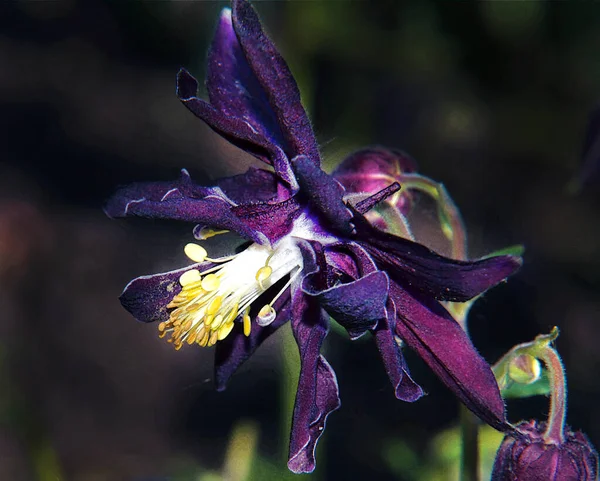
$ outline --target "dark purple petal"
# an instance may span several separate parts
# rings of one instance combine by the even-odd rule
[[[222,11],[208,58],[208,69],[206,85],[211,105],[226,115],[244,120],[257,132],[272,143],[282,147],[284,143],[277,119],[270,105],[266,93],[258,81],[246,59],[233,29],[231,14],[231,10],[227,8]]]
[[[237,204],[246,204],[256,202],[268,202],[278,200],[278,177],[273,173],[262,169],[258,169],[251,167],[246,173],[229,177],[222,178],[217,181],[217,185],[229,199]]]
[[[170,318],[166,307],[170,302],[181,290],[181,286],[179,283],[180,276],[185,272],[192,269],[205,270],[215,265],[211,263],[201,263],[192,265],[169,272],[139,277],[131,281],[125,288],[119,298],[124,308],[128,311],[139,321],[144,322],[166,321]]]
[[[290,319],[290,312],[291,302],[289,292],[281,296],[273,306],[277,313],[276,319],[268,326],[262,327],[255,323],[252,324],[250,336],[246,337],[241,328],[241,324],[235,327],[231,334],[222,341],[217,342],[215,352],[215,380],[216,388],[219,392],[224,390],[230,378],[235,372],[255,351],[267,338]]]
[[[504,412],[504,405],[494,376],[488,364],[478,353],[465,332],[441,305],[421,295],[416,296],[392,282],[390,292],[395,305],[397,314],[396,331],[400,338],[424,360],[436,374],[455,394],[463,403],[479,417],[493,427],[500,430],[507,430],[507,424]]]
[[[332,173],[333,177],[343,185],[348,193],[374,193],[397,181],[402,174],[416,171],[416,163],[411,157],[400,151],[376,146],[360,150],[347,157]],[[410,209],[412,202],[409,193],[402,192],[394,204],[403,213],[407,213]]]
[[[301,155],[292,159],[292,165],[299,185],[303,195],[306,196],[307,200],[328,223],[332,227],[338,230],[344,234],[350,234],[353,230],[350,220],[352,219],[352,214],[343,201],[344,188],[334,179],[323,171],[306,156]]]
[[[265,243],[265,237],[237,217],[233,210],[235,208],[228,204],[226,200],[215,195],[210,195],[205,198],[189,197],[181,190],[169,190],[160,198],[159,194],[167,189],[168,183],[161,182],[154,184],[150,183],[136,184],[118,190],[108,202],[105,211],[109,216],[114,217],[136,216],[153,218],[177,220],[200,224],[214,228],[234,231],[243,237],[259,243]]]
[[[379,321],[386,317],[386,303],[388,296],[388,276],[383,272],[379,271],[367,275],[355,281],[344,284],[340,284],[322,291],[312,283],[311,275],[306,276],[302,284],[302,288],[305,293],[316,298],[321,306],[340,324],[347,330],[350,337],[354,340],[360,337],[368,331],[374,329]]]
[[[439,300],[459,302],[464,302],[482,293],[504,280],[521,266],[521,258],[507,255],[492,257],[474,261],[458,261],[441,256],[421,244],[383,232],[371,226],[361,215],[356,214],[354,221],[361,244],[375,260],[382,270],[388,272],[390,278],[403,286],[418,290]]]
[[[232,212],[238,217],[243,220],[244,224],[251,229],[259,232],[273,242],[288,234],[291,230],[293,226],[293,222],[302,212],[300,206],[293,197],[285,201],[271,204],[267,203],[246,204],[233,207]]]
[[[295,187],[295,181],[287,157],[281,148],[259,133],[244,119],[228,115],[212,106],[207,102],[196,97],[198,84],[195,78],[184,69],[180,69],[177,78],[177,94],[180,100],[191,112],[209,125],[213,130],[238,147],[272,166],[279,177],[293,188]]]
[[[256,13],[247,0],[233,0],[233,25],[239,42],[249,65],[266,94],[270,105],[277,118],[285,143],[284,150],[289,159],[298,155],[306,155],[315,165],[319,165],[320,159],[317,143],[308,117],[301,103],[300,94],[296,83],[285,61],[281,56],[274,45],[263,31]]]
[[[128,205],[141,199],[149,201],[160,201],[176,199],[180,199],[184,197],[199,199],[215,193],[213,188],[208,188],[196,185],[192,181],[187,170],[182,169],[179,180],[168,182],[146,182],[134,183],[120,189],[110,198],[105,207],[105,213],[110,217],[123,217],[128,211]]]
[[[388,304],[388,315],[380,321],[374,333],[375,340],[389,378],[393,386],[396,398],[408,402],[414,402],[424,395],[422,388],[412,379],[400,347],[394,337],[395,315],[395,309],[391,300]]]
[[[319,306],[315,299],[305,295],[300,289],[296,288],[292,295],[292,329],[300,351],[301,369],[293,416],[288,468],[295,473],[311,473],[315,467],[315,450],[317,442],[323,432],[328,415],[340,406],[339,393],[335,373],[320,352],[321,345],[327,333],[327,316]]]

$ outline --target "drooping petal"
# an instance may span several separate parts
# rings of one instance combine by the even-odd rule
[[[323,171],[306,156],[301,155],[292,159],[292,166],[302,193],[318,213],[324,217],[330,226],[347,235],[353,232],[353,228],[350,222],[352,218],[352,213],[346,206],[343,201],[344,188],[334,179]]]
[[[337,285],[325,290],[320,290],[311,281],[311,276],[307,276],[304,280],[302,286],[304,292],[316,298],[321,306],[339,323],[346,329],[353,340],[357,339],[370,330],[374,329],[379,321],[387,316],[385,307],[388,296],[388,276],[383,272],[379,271],[367,275],[353,282]]]
[[[394,392],[397,399],[409,402],[414,402],[424,395],[422,388],[412,379],[400,347],[394,338],[395,314],[395,308],[390,298],[388,305],[387,316],[380,321],[374,332],[375,340],[389,378],[394,388]]]
[[[195,115],[201,119],[216,132],[238,147],[272,166],[279,177],[290,185],[293,190],[295,186],[295,180],[291,170],[287,156],[282,149],[254,129],[247,121],[242,118],[228,115],[212,106],[207,102],[197,97],[198,83],[194,77],[184,69],[180,69],[177,78],[177,95],[181,102]]]
[[[371,226],[360,214],[356,214],[353,220],[361,244],[375,260],[379,266],[389,274],[392,279],[403,286],[418,290],[439,300],[459,302],[465,302],[501,282],[516,271],[522,264],[521,258],[508,255],[499,256],[472,261],[458,261],[441,256],[422,245],[406,239],[383,232]]]
[[[465,332],[443,307],[438,303],[421,294],[410,292],[393,283],[389,291],[395,305],[397,314],[396,331],[400,338],[424,360],[436,374],[470,410],[487,423],[499,430],[508,429],[504,411],[504,405],[494,376],[488,363],[480,356]]]
[[[281,296],[273,306],[277,313],[275,320],[268,326],[263,327],[253,323],[250,334],[247,338],[243,333],[241,327],[235,328],[229,336],[216,344],[215,355],[215,380],[216,388],[219,392],[224,390],[230,378],[241,365],[254,353],[256,349],[280,327],[290,319],[290,313],[291,301],[289,293]]]
[[[321,344],[327,333],[327,316],[314,299],[306,295],[297,287],[292,294],[292,329],[300,351],[301,367],[293,417],[288,468],[295,473],[311,473],[315,467],[315,450],[317,442],[323,432],[328,415],[340,407],[339,391],[334,371],[320,353]]]
[[[143,276],[137,278],[131,281],[125,288],[119,298],[122,305],[128,311],[139,321],[144,322],[166,321],[170,318],[166,307],[170,302],[181,290],[179,279],[183,273],[193,269],[197,269],[201,271],[205,270],[213,266],[213,263],[205,262],[207,263],[196,264],[172,271],[158,274]]]
[[[296,83],[286,63],[277,50],[275,46],[263,31],[256,13],[253,8],[247,0],[233,0],[233,12],[232,21],[235,32],[246,59],[249,65],[266,94],[270,105],[277,118],[285,143],[283,148],[289,159],[299,155],[306,155],[315,165],[319,165],[320,159],[317,143],[308,117],[301,103],[300,94]]]

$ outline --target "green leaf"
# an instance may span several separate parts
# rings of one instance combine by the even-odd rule
[[[495,251],[483,257],[488,258],[504,255],[522,256],[525,251],[525,247],[520,244],[517,245],[509,246]]]

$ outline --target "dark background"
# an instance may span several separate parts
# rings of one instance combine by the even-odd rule
[[[47,2],[9,1],[0,6],[0,480],[93,480],[214,479],[221,466],[232,427],[241,419],[252,419],[260,433],[253,479],[284,479],[289,408],[296,354],[281,355],[282,346],[291,347],[287,333],[269,341],[221,394],[212,388],[212,351],[198,348],[176,352],[157,338],[155,327],[137,324],[116,300],[123,286],[134,276],[176,268],[185,262],[181,247],[190,240],[190,227],[152,221],[113,221],[104,216],[101,205],[117,186],[136,180],[169,180],[184,166],[200,184],[246,169],[253,160],[220,139],[182,107],[174,95],[175,74],[182,65],[203,79],[206,48],[223,2],[63,0]],[[509,348],[557,325],[563,330],[557,344],[569,374],[569,423],[600,445],[600,293],[600,197],[593,181],[577,192],[568,186],[578,171],[587,116],[600,97],[600,4],[573,2],[291,1],[255,2],[265,26],[283,52],[297,78],[330,170],[349,152],[364,145],[379,144],[406,150],[418,161],[421,173],[444,183],[465,216],[473,257],[519,242],[526,246],[525,266],[510,282],[492,291],[473,308],[470,324],[475,344],[491,363]],[[403,446],[408,465],[428,463],[433,435],[455,423],[457,408],[454,399],[415,356],[408,356],[415,377],[431,395],[411,406],[395,400],[373,344],[331,336],[326,350],[339,378],[343,407],[330,417],[314,479],[414,479],[416,471],[396,467],[391,446]],[[546,416],[548,402],[543,398],[509,403],[510,420]],[[421,215],[435,217],[424,201]]]

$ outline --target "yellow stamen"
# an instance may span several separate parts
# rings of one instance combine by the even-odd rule
[[[230,333],[232,330],[234,326],[234,322],[228,322],[230,323],[225,323],[219,328],[217,338],[218,340],[222,340],[226,338]]]
[[[251,321],[250,317],[247,312],[245,312],[243,318],[243,328],[244,334],[246,337],[250,336],[251,330]]]
[[[215,345],[218,339],[218,331],[213,331],[208,342],[208,345],[210,346]]]
[[[269,304],[265,305],[259,312],[256,319],[257,323],[261,326],[266,326],[270,324],[275,320],[276,316],[276,312],[273,307]]]
[[[267,265],[262,267],[257,271],[257,272],[255,277],[260,286],[262,290],[265,290],[264,284],[263,286],[264,281],[268,280],[271,275],[273,271],[271,267]]]
[[[207,251],[201,246],[197,244],[192,243],[188,243],[184,248],[184,252],[189,259],[195,262],[199,263],[204,261],[208,255]]]
[[[216,296],[210,303],[206,311],[207,315],[215,315],[221,307],[223,298],[222,296]]]
[[[201,282],[201,285],[204,290],[208,292],[211,292],[219,288],[220,284],[220,279],[214,274],[209,274],[203,278]]]
[[[197,238],[201,240],[205,240],[219,234],[227,233],[229,231],[225,230],[214,230],[208,227],[202,227],[196,235]]]
[[[211,330],[216,330],[220,327],[223,322],[223,316],[220,314],[218,314],[214,319],[211,325]]]
[[[198,282],[201,280],[201,276],[199,271],[195,269],[194,269],[187,271],[182,274],[179,279],[179,283],[180,283],[182,287],[184,287],[193,283]]]

